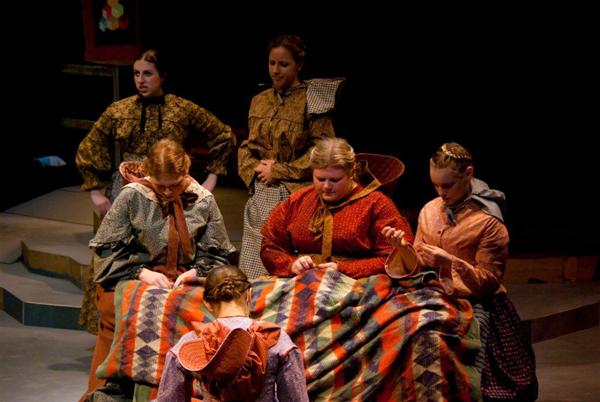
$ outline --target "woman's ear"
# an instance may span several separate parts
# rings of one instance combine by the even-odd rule
[[[351,173],[351,177],[356,183],[360,182],[361,170],[361,166],[359,162],[355,162],[350,173]]]
[[[472,166],[467,166],[466,171],[465,169],[465,174],[470,177],[473,177],[474,173],[474,167]]]
[[[216,312],[213,306],[205,300],[202,301],[205,307],[214,315],[216,314]]]
[[[246,302],[247,306],[250,306],[252,298],[252,289],[251,287],[246,290]]]

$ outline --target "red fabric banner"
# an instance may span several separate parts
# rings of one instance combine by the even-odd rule
[[[140,42],[140,23],[139,0],[82,0],[85,40],[86,44],[85,51],[85,60],[104,64],[123,65],[131,64],[133,60],[141,51]]]

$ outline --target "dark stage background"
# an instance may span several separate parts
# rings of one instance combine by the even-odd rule
[[[533,7],[508,9],[464,5],[411,10],[392,10],[372,4],[349,10],[347,5],[320,7],[294,2],[295,10],[243,8],[231,1],[219,9],[208,8],[206,2],[170,1],[141,1],[142,47],[159,47],[170,61],[169,91],[203,105],[233,127],[244,127],[250,99],[257,92],[259,83],[268,82],[266,45],[277,32],[299,33],[309,45],[304,78],[347,76],[335,120],[338,136],[348,138],[358,151],[392,154],[404,161],[407,168],[394,199],[411,216],[435,194],[428,178],[428,157],[442,142],[456,141],[466,146],[476,158],[477,176],[507,193],[508,203],[507,221],[513,237],[513,252],[543,252],[597,254],[600,250],[599,213],[595,194],[598,181],[597,118],[597,43],[590,10]],[[3,27],[5,102],[11,105],[5,110],[2,209],[49,190],[52,185],[76,185],[79,179],[73,165],[74,151],[85,132],[61,129],[60,118],[67,115],[96,119],[111,101],[111,83],[68,81],[60,72],[62,63],[83,63],[84,43],[80,1],[68,0],[42,6],[14,5],[8,12],[19,20],[16,28]],[[31,158],[50,154],[62,156],[70,165],[57,175],[31,164]],[[131,69],[122,67],[122,97],[132,94]]]

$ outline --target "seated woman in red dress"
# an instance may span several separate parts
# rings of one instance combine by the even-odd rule
[[[353,278],[360,278],[385,272],[385,262],[392,249],[381,232],[385,226],[392,226],[403,230],[408,241],[412,242],[412,232],[405,218],[401,215],[388,195],[381,191],[381,183],[366,170],[357,164],[354,150],[344,139],[330,138],[319,141],[310,153],[310,162],[313,172],[313,185],[295,192],[273,210],[262,230],[263,240],[261,250],[261,257],[266,268],[271,274],[279,276],[293,276],[313,268],[325,269],[333,268]]]

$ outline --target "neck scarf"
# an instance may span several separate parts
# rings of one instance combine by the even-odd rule
[[[140,122],[140,133],[145,133],[146,117],[146,108],[150,105],[158,105],[158,125],[159,131],[162,127],[162,118],[161,109],[160,105],[165,105],[165,96],[161,95],[157,97],[151,97],[149,98],[138,95],[138,100],[142,106]]]
[[[302,88],[306,88],[306,84],[301,82],[301,83],[292,86],[283,91],[279,91],[274,86],[273,89],[277,97],[278,101],[279,104],[283,104],[286,97],[290,95],[293,92],[297,90]]]
[[[489,215],[494,216],[502,222],[504,222],[502,210],[504,209],[505,195],[501,191],[490,189],[486,183],[481,180],[474,178],[472,178],[470,183],[471,189],[465,199],[457,205],[450,207],[445,205],[444,207],[447,217],[447,221],[449,225],[455,226],[457,222],[456,213],[462,209],[470,200],[473,200],[480,204],[482,211]]]
[[[360,177],[360,182],[366,186],[357,185],[345,198],[336,204],[332,205],[324,203],[320,198],[320,204],[313,216],[309,225],[309,231],[314,234],[316,239],[322,238],[322,245],[321,256],[315,262],[319,263],[331,261],[332,253],[333,227],[333,211],[340,209],[353,202],[366,196],[381,187],[381,183],[369,172],[367,166],[361,166]]]
[[[471,194],[469,191],[469,194],[459,203],[457,205],[451,206],[444,205],[445,210],[447,217],[447,221],[449,225],[454,226],[455,226],[457,221],[456,218],[456,213],[462,209],[467,203],[471,198]]]
[[[135,180],[141,184],[152,189],[155,193],[162,208],[162,215],[163,219],[169,217],[168,245],[167,249],[166,270],[169,275],[177,276],[178,263],[181,255],[183,264],[191,262],[192,252],[191,242],[184,214],[184,209],[198,198],[196,194],[183,191],[189,186],[191,181],[190,177],[186,176],[174,191],[174,195],[168,199],[161,195],[156,189],[151,181],[145,178]]]

